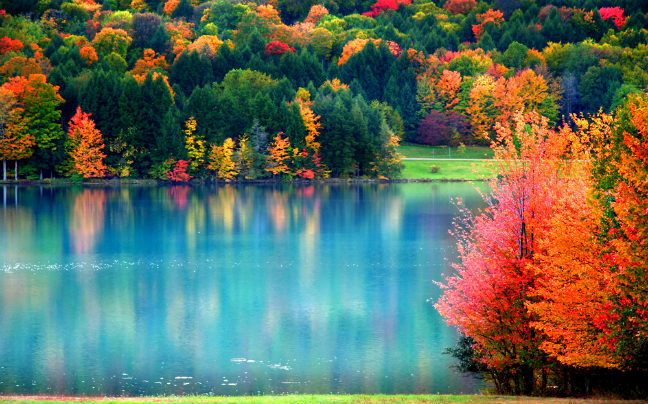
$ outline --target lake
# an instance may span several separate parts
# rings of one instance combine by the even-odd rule
[[[475,393],[482,383],[451,368],[455,360],[442,352],[456,342],[456,331],[446,326],[432,305],[441,292],[435,283],[456,256],[454,242],[448,232],[457,209],[451,201],[460,196],[465,206],[475,208],[483,205],[474,185],[466,183],[415,184],[178,186],[168,187],[0,187],[0,394],[150,395],[173,394],[209,394],[224,395],[298,393]]]

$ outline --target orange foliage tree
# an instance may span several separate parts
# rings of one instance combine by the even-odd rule
[[[648,144],[648,95],[642,93],[630,97],[628,102],[620,111],[610,133],[602,132],[596,141],[599,145],[595,167],[595,173],[597,197],[606,216],[599,232],[604,234],[603,240],[611,274],[609,284],[611,303],[607,311],[607,317],[599,323],[606,335],[605,340],[624,360],[624,365],[631,366],[642,346],[648,343],[648,271]]]
[[[150,49],[145,49],[143,53],[143,57],[137,61],[131,73],[138,82],[142,83],[149,71],[163,71],[167,69],[168,65],[163,55],[157,56],[154,50]]]
[[[443,295],[436,306],[448,323],[458,327],[460,332],[474,339],[478,360],[487,365],[498,390],[504,392],[531,393],[534,389],[538,368],[545,376],[547,355],[541,350],[543,335],[534,328],[535,315],[527,310],[527,304],[534,301],[534,288],[544,272],[535,270],[534,266],[548,236],[562,214],[561,203],[575,194],[583,195],[587,172],[577,160],[581,159],[584,148],[566,125],[556,131],[548,126],[548,120],[535,113],[525,114],[514,114],[512,125],[498,125],[497,140],[494,150],[498,163],[498,179],[492,181],[488,208],[476,217],[465,216],[456,229],[460,261],[454,266],[456,273],[446,278]]]
[[[16,56],[6,61],[0,68],[0,74],[6,78],[21,76],[27,77],[31,74],[43,74],[41,67],[35,58],[27,58],[23,56]]]
[[[316,115],[312,110],[312,101],[310,101],[310,93],[301,87],[297,92],[295,101],[299,108],[302,119],[307,131],[307,134],[305,138],[306,147],[314,152],[319,152],[320,144],[317,140],[322,124],[319,122],[320,116]]]
[[[173,13],[179,4],[181,0],[169,0],[167,1],[166,1],[163,7],[163,12],[165,15],[170,17]]]
[[[3,36],[5,37],[0,38],[0,55],[3,55],[8,52],[17,52],[21,51],[24,45],[20,40],[13,39],[7,36]]]
[[[275,175],[281,174],[285,174],[289,176],[293,175],[293,171],[287,164],[290,160],[290,152],[291,148],[289,139],[288,137],[282,138],[283,133],[279,132],[274,138],[274,141],[268,149],[269,153],[269,166],[265,169]]]
[[[603,136],[609,136],[613,119],[610,115],[600,114],[590,119],[573,116],[573,120],[578,130],[574,133],[566,133],[567,139],[578,145],[586,147],[582,151],[571,156],[579,160],[576,167],[584,174],[571,177],[572,186],[569,193],[562,193],[555,203],[555,208],[561,214],[555,215],[546,233],[538,243],[538,249],[533,266],[537,276],[534,293],[535,301],[527,302],[527,307],[534,317],[533,327],[545,335],[540,348],[563,365],[585,368],[621,368],[621,360],[612,347],[604,342],[604,333],[600,325],[607,315],[611,303],[609,290],[610,270],[602,251],[597,229],[602,219],[602,210],[590,202],[593,183],[591,175],[591,156],[587,149],[592,141]]]
[[[313,24],[314,25],[318,24],[325,16],[329,14],[328,9],[322,5],[316,4],[311,7],[307,16],[304,22]]]
[[[375,46],[378,47],[383,40],[379,38],[377,39],[356,38],[348,42],[344,45],[342,53],[338,61],[338,65],[344,64],[350,57],[359,52],[363,50],[366,45],[370,42]],[[402,52],[398,44],[392,41],[385,41],[391,53],[398,57],[399,57]]]
[[[499,112],[494,102],[496,102],[493,91],[495,87],[495,80],[490,76],[484,75],[477,78],[474,82],[469,94],[468,105],[465,112],[468,114],[474,134],[478,138],[487,139],[494,123],[495,118]]]
[[[436,84],[435,88],[438,95],[438,99],[445,110],[449,112],[458,104],[462,79],[461,75],[459,72],[444,70]]]
[[[94,63],[98,61],[98,56],[94,47],[88,44],[89,45],[85,45],[80,48],[80,52],[81,56],[88,65],[92,65]]]
[[[478,42],[483,33],[485,28],[487,24],[493,24],[498,27],[504,22],[503,13],[498,10],[489,9],[484,13],[475,15],[479,24],[473,24],[472,28],[475,38]]]
[[[80,107],[77,107],[76,113],[71,119],[69,123],[68,136],[68,146],[69,152],[72,162],[72,172],[81,175],[85,178],[95,178],[104,177],[107,172],[107,168],[104,164],[103,159],[107,156],[103,153],[104,143],[101,132],[95,127],[95,123],[90,117],[90,113],[83,113]]]

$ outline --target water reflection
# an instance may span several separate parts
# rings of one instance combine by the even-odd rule
[[[474,392],[477,382],[454,373],[442,350],[453,343],[455,333],[446,327],[426,299],[439,295],[433,283],[448,266],[444,258],[455,253],[447,231],[455,210],[449,202],[454,196],[463,196],[466,206],[477,206],[479,197],[470,184],[353,185],[173,187],[9,189],[0,225],[0,393],[139,394],[181,394],[192,393],[245,394],[293,392],[413,392]]]

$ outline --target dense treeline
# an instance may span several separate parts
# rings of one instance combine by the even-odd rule
[[[646,4],[638,0],[570,2],[564,1],[499,0],[478,3],[474,0],[420,1],[401,0],[355,1],[308,1],[276,0],[257,3],[220,0],[103,0],[2,0],[0,36],[1,130],[0,153],[4,162],[13,161],[19,175],[30,178],[46,175],[145,177],[184,180],[194,177],[238,178],[355,176],[392,177],[398,175],[400,164],[396,148],[399,138],[427,144],[487,144],[495,135],[494,124],[508,120],[514,112],[536,110],[556,123],[576,112],[611,111],[648,84]]]

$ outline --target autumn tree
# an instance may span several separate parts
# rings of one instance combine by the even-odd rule
[[[295,101],[298,105],[301,117],[307,131],[307,134],[305,138],[305,146],[314,152],[318,152],[321,145],[317,140],[322,124],[319,122],[320,116],[315,115],[312,109],[312,103],[310,99],[310,94],[307,90],[300,88],[297,93]]]
[[[288,137],[283,138],[283,133],[279,132],[274,138],[274,142],[268,147],[269,156],[268,157],[268,167],[265,169],[275,175],[284,174],[289,176],[293,174],[292,170],[288,165],[290,157],[291,146]]]
[[[64,101],[58,93],[59,88],[48,83],[45,76],[41,74],[32,74],[27,77],[14,77],[1,87],[12,92],[21,110],[19,114],[22,128],[19,132],[23,131],[33,137],[34,145],[32,160],[36,168],[40,169],[41,179],[43,168],[53,168],[54,158],[52,153],[56,151],[63,136],[63,132],[59,123],[61,113],[58,108]],[[20,136],[21,141],[27,141],[28,137]]]
[[[92,42],[95,49],[102,55],[108,55],[113,52],[125,58],[128,48],[132,44],[132,39],[124,29],[116,29],[109,27],[104,27],[95,37]]]
[[[33,153],[33,148],[35,141],[33,135],[29,134],[26,126],[22,118],[24,110],[19,105],[13,92],[3,86],[0,89],[0,156],[3,162],[3,180],[6,181],[7,175],[6,160],[14,160],[14,179],[18,181],[18,160],[29,158]]]
[[[182,159],[175,161],[171,158],[167,163],[174,168],[166,173],[167,178],[174,182],[187,182],[193,177],[187,173],[189,162],[186,160],[182,160]]]
[[[443,8],[449,11],[454,15],[458,14],[462,14],[467,15],[477,4],[476,0],[448,0],[443,6]]]
[[[605,20],[611,19],[615,25],[617,29],[620,29],[625,23],[627,19],[624,15],[624,8],[618,7],[604,7],[599,9],[599,13],[602,19]]]
[[[21,41],[17,39],[13,39],[7,36],[3,36],[5,37],[0,38],[0,55],[4,55],[5,53],[12,52],[19,52],[24,46]]]
[[[214,171],[217,177],[228,182],[234,179],[239,173],[234,158],[235,142],[230,138],[226,138],[222,146],[212,145],[212,146],[208,155],[208,162],[207,169]]]
[[[490,9],[484,13],[475,15],[478,23],[471,26],[476,40],[479,41],[481,37],[485,30],[485,27],[490,24],[499,27],[504,20],[502,11]]]
[[[495,85],[495,81],[490,75],[482,75],[475,79],[469,93],[466,111],[469,117],[473,132],[477,139],[488,139],[496,117],[500,112],[497,108],[494,93]]]
[[[185,123],[185,146],[190,163],[191,170],[195,172],[199,170],[205,164],[206,147],[206,143],[204,139],[194,133],[196,130],[196,120],[191,116]]]
[[[167,69],[168,65],[164,56],[156,55],[155,51],[151,49],[145,49],[143,53],[143,57],[136,62],[134,67],[131,73],[138,82],[143,82],[149,72],[154,71],[160,72]]]
[[[206,57],[210,59],[214,59],[217,55],[219,49],[224,42],[215,35],[203,35],[199,37],[186,48],[187,52],[196,52],[203,57]]]
[[[95,124],[88,113],[83,113],[80,107],[77,107],[76,113],[72,118],[69,123],[67,148],[69,152],[72,164],[71,171],[86,178],[96,178],[105,177],[108,168],[104,165],[103,160],[106,156],[103,151],[104,147],[103,137],[100,131],[96,129]]]
[[[397,10],[400,5],[407,5],[411,4],[411,0],[379,0],[371,6],[371,10],[367,12],[363,13],[363,15],[374,18],[386,10]]]
[[[458,238],[459,262],[454,265],[456,273],[448,277],[442,286],[444,293],[436,307],[449,323],[458,327],[461,333],[474,339],[478,360],[487,365],[498,390],[529,394],[534,390],[536,371],[540,370],[546,383],[546,366],[547,354],[540,349],[545,336],[533,327],[538,317],[527,310],[527,305],[535,301],[534,289],[543,273],[533,268],[542,246],[560,214],[560,203],[582,187],[582,178],[585,174],[577,161],[582,157],[583,148],[566,125],[558,131],[550,128],[547,120],[535,113],[525,114],[513,115],[513,125],[498,125],[495,158],[502,161],[498,164],[498,179],[492,181],[488,208],[476,217],[468,215],[459,221],[455,233]]]
[[[642,94],[630,96],[626,105],[621,110],[611,131],[602,131],[596,140],[598,147],[593,171],[595,183],[595,193],[604,215],[599,231],[606,252],[605,259],[611,274],[608,287],[610,303],[605,317],[601,319],[599,325],[605,334],[605,340],[621,359],[624,367],[645,367],[648,362],[644,349],[648,343],[648,288],[646,282],[648,255],[648,205],[648,95]]]
[[[266,45],[264,54],[268,55],[272,54],[281,56],[287,52],[295,53],[295,49],[291,47],[287,44],[279,41],[271,41]]]

